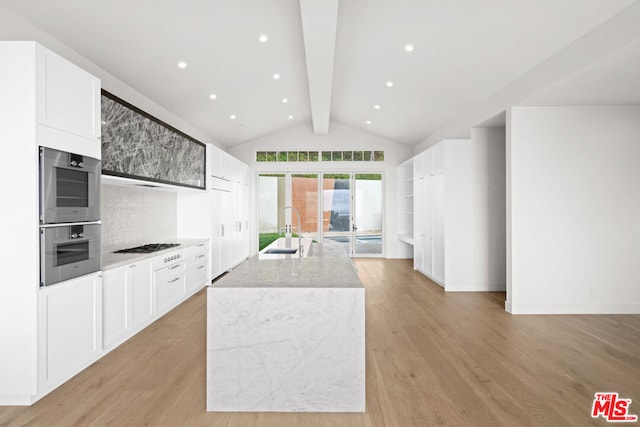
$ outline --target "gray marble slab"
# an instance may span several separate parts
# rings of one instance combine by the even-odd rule
[[[207,411],[365,412],[365,343],[364,288],[292,288],[208,288],[207,359]]]
[[[216,282],[207,291],[207,411],[347,412],[365,412],[365,292],[350,259],[342,248],[331,245],[312,244],[309,258],[261,259],[256,255]]]
[[[241,264],[230,273],[213,283],[211,287],[286,287],[309,288],[362,288],[357,272],[350,259],[342,249],[329,245],[314,243],[311,247],[309,256],[305,258],[293,258],[281,257],[277,259],[261,259],[259,255],[253,257]]]

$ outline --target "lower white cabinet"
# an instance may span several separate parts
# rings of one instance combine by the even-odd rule
[[[102,273],[96,273],[44,288],[39,291],[39,338],[40,350],[39,365],[39,390],[44,391],[55,387],[86,367],[99,357],[102,351]]]
[[[153,316],[152,301],[151,260],[146,260],[105,271],[103,279],[103,344],[106,349],[121,341],[128,336],[131,331],[148,321]]]
[[[179,261],[155,271],[154,272],[154,277],[156,312],[160,313],[164,312],[173,307],[175,302],[183,297],[185,293],[185,261]]]
[[[149,321],[153,316],[152,280],[152,266],[150,261],[141,261],[129,266],[129,274],[128,278],[131,282],[131,293],[133,298],[132,305],[132,323],[135,328]]]
[[[190,293],[201,287],[209,281],[209,245],[204,243],[199,245],[188,248],[188,256],[186,266],[186,292]]]
[[[157,256],[107,270],[103,272],[102,307],[103,318],[102,327],[102,342],[105,350],[111,350],[121,343],[176,306],[209,282],[209,243],[205,242],[168,252]]]

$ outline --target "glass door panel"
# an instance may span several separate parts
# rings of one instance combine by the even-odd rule
[[[299,212],[300,216],[301,224],[297,224],[297,219],[294,214],[289,223],[293,226],[293,232],[296,233],[299,229],[302,237],[310,237],[317,241],[319,240],[319,227],[318,223],[319,209],[318,174],[291,174],[291,206]],[[291,216],[291,211],[287,213]]]
[[[323,194],[323,235],[325,240],[331,240],[345,246],[348,252],[351,253],[352,240],[351,221],[351,178],[350,174],[323,174],[322,188]]]
[[[285,174],[260,174],[258,177],[258,224],[259,250],[261,250],[279,237],[284,236],[284,230],[280,229],[285,223],[286,189],[286,178]]]
[[[354,255],[381,255],[383,246],[382,241],[382,218],[383,200],[382,174],[355,174],[354,185],[355,192],[354,203],[354,222],[353,251]]]

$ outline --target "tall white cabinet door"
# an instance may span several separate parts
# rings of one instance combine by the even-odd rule
[[[102,350],[102,280],[100,274],[93,274],[42,289],[40,293],[40,344],[42,348],[40,370],[41,386],[66,380],[80,370],[84,368],[96,358]]]
[[[38,98],[37,109],[38,122],[50,127],[90,139],[99,139],[101,134],[101,124],[100,93],[101,85],[100,80],[63,58],[40,46],[37,51],[38,70],[37,77]]]
[[[130,299],[128,281],[127,279],[129,266],[122,267],[105,271],[103,275],[103,343],[104,347],[108,347],[115,342],[126,333],[129,327],[130,317],[129,309],[130,307]]]
[[[432,240],[433,244],[433,276],[439,283],[442,287],[445,281],[445,174],[439,174],[432,177],[432,198],[433,216],[432,220],[433,226]]]
[[[424,271],[424,258],[425,226],[424,221],[425,209],[424,188],[425,184],[424,175],[424,153],[420,153],[413,158],[414,212],[414,264],[414,268],[420,271]]]
[[[132,302],[131,305],[132,326],[135,327],[145,322],[151,318],[153,314],[152,277],[152,269],[151,260],[145,260],[129,266],[128,277],[131,289]]]

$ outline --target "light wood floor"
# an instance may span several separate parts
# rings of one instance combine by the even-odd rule
[[[595,391],[613,391],[633,400],[629,412],[640,415],[640,315],[560,316],[511,316],[504,311],[504,293],[444,293],[437,285],[412,270],[410,260],[355,259],[366,294],[367,413],[361,414],[253,413],[207,413],[205,409],[205,372],[206,294],[201,292],[31,407],[0,407],[0,426],[91,426],[95,425],[230,426],[416,426],[443,425],[490,426],[552,425],[562,426],[608,425],[603,419],[592,420],[590,411]]]

